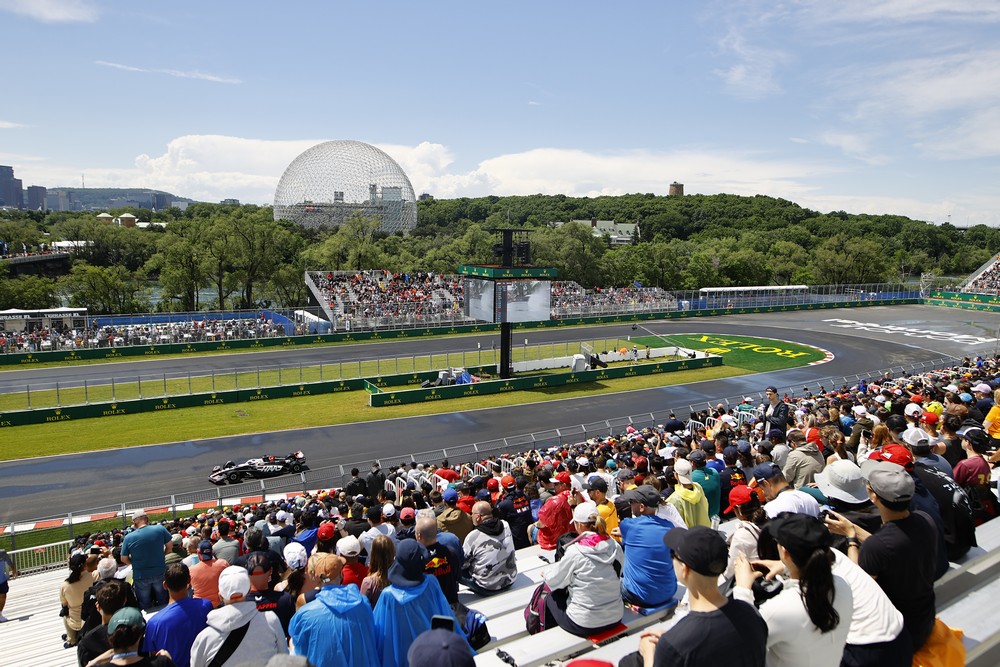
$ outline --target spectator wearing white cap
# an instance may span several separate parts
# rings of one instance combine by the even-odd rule
[[[361,535],[359,539],[362,548],[366,554],[370,554],[371,550],[371,544],[378,535],[385,535],[396,542],[396,531],[392,525],[384,522],[384,509],[380,506],[376,506],[368,509],[366,514],[370,528]]]
[[[677,481],[672,494],[667,498],[667,502],[673,506],[681,516],[686,526],[691,527],[698,525],[710,527],[711,523],[708,500],[701,486],[692,481],[693,465],[686,459],[678,459],[675,463],[673,471]]]
[[[336,547],[336,553],[342,557],[345,561],[342,574],[342,581],[344,585],[352,584],[359,588],[361,583],[368,574],[368,567],[360,562],[361,546],[360,541],[352,535],[347,535],[338,540]]]
[[[262,664],[273,655],[289,653],[279,619],[271,612],[260,612],[254,602],[245,599],[251,588],[248,572],[242,567],[231,567],[222,572],[218,583],[220,596],[224,602],[224,606],[209,613],[207,621],[208,627],[198,634],[191,649],[191,667],[205,667],[214,661],[219,667],[247,664]],[[229,655],[219,655],[225,648]]]
[[[972,391],[975,399],[976,399],[975,406],[983,415],[987,415],[993,407],[995,403],[994,398],[994,390],[989,384],[982,382],[972,387]]]
[[[611,628],[620,623],[624,610],[620,588],[620,574],[624,559],[621,547],[607,534],[605,524],[593,502],[577,504],[573,511],[573,525],[579,537],[567,547],[561,560],[543,570],[542,577],[552,591],[546,599],[546,629],[558,625],[567,631],[578,636],[590,636]]]
[[[875,423],[870,416],[867,410],[863,404],[857,404],[852,407],[851,411],[855,420],[847,444],[849,450],[853,452],[857,453],[860,444],[862,432],[867,431],[871,432],[874,428]]]
[[[866,478],[869,497],[879,510],[883,524],[874,534],[833,513],[825,520],[830,531],[847,537],[848,543],[848,556],[873,577],[898,610],[903,614],[906,629],[912,641],[912,649],[917,652],[929,637],[935,622],[934,574],[937,561],[938,531],[932,519],[922,512],[910,513],[909,506],[916,487],[913,478],[902,466],[886,461],[868,460],[860,468]]]
[[[984,412],[983,426],[991,440],[990,447],[994,449],[1000,448],[1000,387],[993,394],[993,399],[989,410]]]

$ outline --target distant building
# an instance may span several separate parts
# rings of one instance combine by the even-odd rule
[[[136,227],[137,217],[129,213],[123,213],[114,220],[115,223],[122,227]]]
[[[600,238],[607,234],[610,240],[611,245],[627,245],[633,243],[633,239],[638,238],[638,225],[635,223],[619,223],[612,220],[598,220],[596,217],[589,220],[573,220],[571,221],[591,228],[592,234],[596,237]],[[569,223],[561,222],[556,222],[552,225],[557,228]]]
[[[96,216],[97,222],[110,223],[114,222],[114,218],[106,212],[102,212]]]
[[[226,198],[221,201],[220,204],[225,205],[240,206],[240,201],[235,198]]]
[[[419,201],[425,201],[434,200],[434,196],[428,193],[422,193],[418,198]]]
[[[671,183],[669,187],[669,196],[684,196],[684,184],[676,182]]]
[[[43,211],[47,210],[47,189],[42,186],[29,186],[27,189],[27,209],[35,211]]]
[[[169,195],[165,193],[152,193],[151,198],[152,208],[155,210],[160,211],[170,207]]]
[[[69,211],[76,210],[72,192],[65,189],[58,189],[47,192],[47,208],[52,211]]]
[[[20,179],[15,178],[13,167],[0,165],[0,206],[20,209],[24,208],[23,185]]]

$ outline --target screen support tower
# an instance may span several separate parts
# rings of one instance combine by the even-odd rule
[[[492,322],[500,324],[500,355],[498,373],[503,380],[513,377],[512,342],[513,326],[515,322],[537,321],[550,319],[550,292],[548,284],[558,274],[554,268],[530,266],[530,246],[527,229],[499,228],[491,230],[495,235],[493,253],[499,263],[491,265],[458,266],[458,273],[467,276],[467,285],[469,280],[486,281],[491,284],[486,293],[477,288],[476,293],[487,297],[484,303],[492,305],[492,313],[485,312],[489,306],[481,305],[475,316],[479,319],[488,319],[492,314]],[[465,289],[466,314],[470,315],[469,309],[472,290]],[[539,292],[539,286],[545,291]]]

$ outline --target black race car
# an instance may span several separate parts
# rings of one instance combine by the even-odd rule
[[[281,457],[271,455],[250,459],[243,463],[239,464],[229,461],[221,466],[215,466],[208,478],[212,483],[220,485],[227,482],[233,484],[238,483],[246,479],[270,478],[290,473],[297,473],[308,469],[305,456],[300,450]]]

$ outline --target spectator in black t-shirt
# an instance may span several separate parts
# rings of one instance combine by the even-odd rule
[[[627,655],[620,661],[619,667],[665,667],[669,665],[725,665],[729,667],[764,667],[768,626],[752,605],[725,597],[718,589],[718,577],[726,568],[728,553],[726,542],[717,531],[704,527],[695,527],[690,529],[674,528],[665,534],[664,543],[670,549],[676,578],[688,589],[691,611],[666,632],[650,631],[642,634],[638,652]]]
[[[836,513],[826,520],[829,529],[848,538],[848,556],[874,577],[892,603],[903,615],[905,628],[911,636],[914,652],[919,651],[930,635],[935,622],[934,574],[937,557],[937,530],[932,520],[922,512],[910,512],[909,507],[915,488],[913,477],[902,467],[885,461],[866,461],[861,470],[867,478],[869,497],[879,510],[884,525],[874,533],[869,533]]]
[[[426,548],[429,554],[429,558],[424,569],[425,573],[435,576],[449,604],[454,604],[458,602],[458,568],[454,565],[450,550],[437,540],[438,526],[436,520],[429,517],[419,517],[416,522],[415,533],[416,540]]]
[[[723,460],[725,467],[719,472],[720,490],[720,498],[724,500],[728,500],[730,491],[734,486],[747,485],[748,481],[746,473],[736,464],[739,457],[738,449],[734,446],[726,446],[723,451]],[[733,518],[733,512],[722,511],[722,519],[728,519]],[[722,507],[729,503],[723,502]]]
[[[111,648],[107,624],[116,611],[126,606],[131,589],[124,580],[110,579],[95,592],[95,607],[100,616],[100,623],[84,635],[77,646],[77,656],[79,664],[82,667],[95,658]]]
[[[247,555],[245,567],[249,575],[251,587],[250,592],[246,595],[246,600],[255,602],[259,612],[272,611],[278,618],[286,637],[289,637],[289,623],[296,610],[295,600],[286,592],[273,590],[272,577],[272,560],[266,552],[256,551]],[[314,589],[305,593],[308,602],[312,600],[319,589]]]

